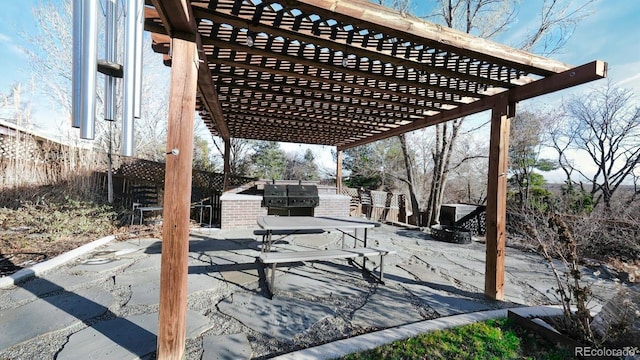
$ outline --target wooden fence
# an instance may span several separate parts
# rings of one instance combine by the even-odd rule
[[[405,194],[387,192],[381,191],[363,190],[352,188],[342,187],[342,195],[351,196],[350,211],[351,216],[364,216],[376,221],[385,221],[407,223],[408,213],[406,198]]]
[[[136,186],[149,185],[155,186],[158,190],[158,198],[162,200],[165,176],[165,164],[141,159],[120,158],[115,161],[119,165],[113,170],[114,195],[122,204],[126,208],[131,208],[132,199],[132,191]],[[194,169],[192,175],[192,204],[203,200],[205,204],[211,205],[213,224],[220,224],[221,216],[221,206],[220,197],[223,191],[224,181],[224,174],[211,172]],[[231,176],[230,181],[230,187],[241,186],[256,180],[252,178]],[[103,188],[106,192],[106,173],[101,173]],[[205,214],[204,218],[208,219],[208,214]]]

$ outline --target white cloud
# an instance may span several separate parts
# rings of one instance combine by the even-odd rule
[[[299,152],[304,153],[307,149],[311,149],[314,155],[316,164],[319,166],[320,170],[325,169],[331,171],[335,171],[336,165],[334,158],[333,160],[332,150],[336,151],[334,146],[329,146],[289,143],[282,142],[280,145],[283,150],[288,153],[295,153]]]
[[[15,55],[25,56],[26,55],[24,51],[16,42],[13,37],[2,33],[0,33],[0,46],[5,49],[4,50],[3,52],[7,52],[12,54]]]
[[[611,78],[614,80],[614,86],[629,89],[634,92],[634,98],[640,103],[640,61],[630,63],[616,66],[611,68],[610,73]]]

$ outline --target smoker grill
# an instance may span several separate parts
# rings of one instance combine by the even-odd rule
[[[268,208],[268,215],[295,216],[313,216],[315,207],[317,207],[319,203],[318,191],[316,185],[285,185],[265,184],[262,206]]]

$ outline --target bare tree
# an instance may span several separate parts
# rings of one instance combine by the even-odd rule
[[[55,104],[58,111],[63,114],[63,119],[57,125],[61,132],[76,140],[77,134],[69,131],[71,122],[72,76],[71,70],[73,45],[72,34],[72,0],[58,1],[44,0],[33,8],[36,25],[35,31],[21,34],[27,45],[23,48],[28,55],[30,67],[38,80],[36,84],[39,90]],[[163,160],[165,151],[164,146],[166,139],[168,83],[168,70],[162,63],[161,58],[152,52],[150,39],[146,39],[143,49],[143,78],[142,117],[135,124],[136,152],[138,156],[152,160]],[[119,149],[119,122],[96,121],[96,137],[102,149]],[[100,86],[96,89],[97,109],[97,119],[103,119],[103,90]],[[117,107],[121,108],[120,99]],[[124,22],[121,16],[119,23]],[[117,90],[121,94],[121,86]],[[123,34],[120,30],[118,37]]]
[[[286,157],[287,160],[284,178],[286,179],[303,180],[319,180],[319,174],[317,165],[315,161],[315,157],[311,149],[307,149],[304,153],[300,151],[292,153],[288,153]]]
[[[24,101],[24,97],[25,91],[23,85],[20,83],[14,83],[11,87],[5,94],[0,93],[0,119],[10,122],[22,127],[29,127],[31,124],[31,102],[28,100]],[[26,92],[27,94],[33,91],[32,86],[30,86]]]
[[[492,38],[505,32],[514,21],[516,17],[518,8],[518,2],[514,0],[440,0],[433,14],[429,16],[430,20],[442,23],[448,27],[457,29],[484,38]],[[561,29],[568,29],[572,22],[576,23],[585,16],[589,5],[592,1],[583,2],[581,6],[574,10],[572,0],[552,0],[543,2],[543,10],[537,28],[524,38],[522,47],[528,50],[548,49],[544,51],[549,54],[552,40],[556,43],[551,47],[555,52],[565,43],[572,33]],[[452,121],[436,125],[434,128],[436,140],[431,156],[434,165],[424,222],[428,225],[436,223],[439,216],[439,210],[443,200],[452,163],[452,157],[465,119],[457,119]],[[546,45],[540,48],[536,46],[542,43]]]
[[[232,138],[230,144],[230,154],[229,158],[230,164],[230,175],[235,176],[248,176],[251,170],[251,154],[253,145],[255,142],[251,140]],[[214,145],[218,151],[221,160],[224,158],[224,141],[220,138],[214,138]]]
[[[549,128],[552,117],[541,115],[528,111],[521,111],[516,115],[511,124],[511,130],[509,142],[509,171],[511,175],[509,183],[515,186],[517,190],[518,200],[520,207],[528,206],[530,198],[532,187],[539,184],[535,184],[537,179],[544,179],[534,171],[549,171],[554,170],[557,166],[555,161],[549,159],[545,159],[540,157],[541,150],[548,134],[547,129]]]
[[[564,132],[562,136],[565,146],[586,154],[595,167],[595,171],[591,173],[585,170],[584,166],[574,165],[566,161],[561,162],[562,168],[568,168],[565,172],[569,174],[575,172],[584,180],[588,181],[591,186],[590,192],[598,205],[601,201],[608,208],[611,203],[611,199],[615,192],[626,179],[633,177],[633,171],[640,165],[640,106],[632,103],[632,91],[616,88],[609,81],[606,86],[594,89],[587,94],[574,96],[565,105],[567,116]]]
[[[38,89],[58,107],[58,111],[62,112],[67,120],[63,122],[70,126],[71,106],[71,86],[72,76],[71,71],[73,43],[72,34],[72,14],[71,1],[64,1],[60,3],[54,3],[50,1],[44,1],[32,9],[36,25],[35,31],[31,33],[22,33],[21,37],[25,40],[25,51],[28,55],[29,63],[33,73],[38,79]],[[57,126],[63,126],[60,122]]]
[[[398,137],[400,142],[402,151],[404,155],[403,158],[404,158],[406,173],[406,183],[409,189],[410,203],[415,223],[418,221],[420,212],[419,206],[416,194],[416,189],[414,189],[414,158],[407,148],[406,140],[406,136],[403,134]]]
[[[411,1],[409,0],[377,0],[378,4],[394,9],[402,13],[403,14],[408,14]]]
[[[557,52],[564,47],[580,21],[586,17],[591,13],[590,8],[593,1],[576,2],[570,1],[546,0],[543,3],[539,13],[539,27],[528,35],[519,46],[521,49],[532,52],[544,55],[549,55]]]

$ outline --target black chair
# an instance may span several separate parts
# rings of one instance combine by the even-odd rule
[[[192,188],[191,197],[191,208],[195,209],[199,209],[199,224],[202,225],[203,223],[203,213],[204,209],[209,209],[209,227],[213,226],[212,225],[212,219],[213,207],[211,203],[211,197],[205,197],[202,189],[198,188]]]
[[[131,225],[133,225],[135,216],[139,211],[140,226],[143,224],[143,217],[145,212],[163,211],[163,207],[158,205],[158,192],[156,186],[146,185],[135,185],[131,187],[132,207]]]

